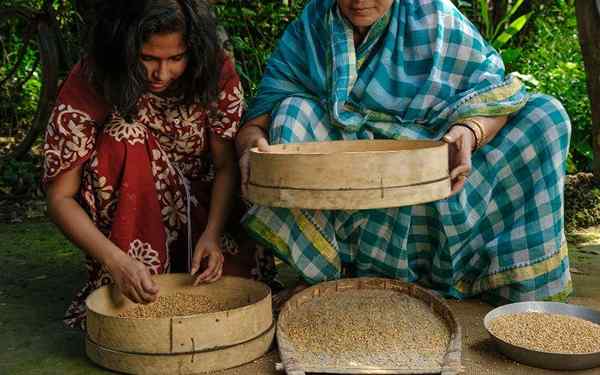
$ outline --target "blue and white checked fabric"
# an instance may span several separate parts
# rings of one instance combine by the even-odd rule
[[[356,275],[375,275],[419,282],[452,297],[461,298],[482,294],[492,302],[544,299],[568,293],[571,288],[568,258],[563,228],[563,187],[565,158],[570,136],[570,123],[564,110],[556,99],[542,95],[532,95],[527,105],[515,114],[494,140],[473,155],[473,170],[461,192],[450,198],[427,204],[398,208],[350,211],[322,210],[295,210],[254,206],[244,218],[245,225],[256,238],[275,249],[279,256],[299,270],[306,281],[312,283],[341,278],[343,265],[351,265]],[[291,97],[282,102],[273,120],[270,135],[272,143],[292,143],[328,140],[374,139],[375,134],[367,129],[350,134],[330,125],[326,110],[318,103],[305,98]]]
[[[439,139],[444,135],[450,124],[461,118],[490,114],[498,115],[511,113],[523,106],[527,99],[525,92],[516,78],[505,79],[502,60],[491,46],[485,42],[472,24],[447,0],[395,0],[384,21],[379,22],[386,28],[376,28],[374,38],[367,37],[366,42],[355,50],[350,25],[342,19],[333,0],[313,0],[306,7],[301,16],[288,27],[269,60],[256,97],[245,116],[249,119],[272,112],[281,101],[290,96],[306,97],[320,102],[328,111],[332,124],[347,131],[356,131],[367,127],[387,138],[401,137]]]
[[[472,171],[463,190],[453,197],[428,204],[397,208],[353,211],[295,210],[254,206],[244,218],[244,223],[254,236],[276,250],[279,256],[295,266],[309,284],[339,278],[346,267],[356,275],[376,275],[423,283],[446,295],[461,298],[481,294],[495,302],[565,297],[571,289],[566,243],[563,231],[563,186],[565,162],[569,144],[570,122],[560,103],[548,96],[526,94],[518,80],[505,77],[501,59],[451,3],[444,0],[394,1],[389,13],[367,39],[368,47],[360,46],[355,52],[348,25],[337,13],[334,0],[317,0],[310,3],[298,20],[289,27],[270,60],[257,97],[246,116],[249,120],[265,113],[271,113],[270,141],[275,144],[317,141],[384,138],[439,139],[456,120],[473,116],[510,115],[510,120],[493,140],[472,156]]]

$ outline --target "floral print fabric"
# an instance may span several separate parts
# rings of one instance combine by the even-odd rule
[[[222,71],[219,96],[215,107],[208,110],[198,104],[186,105],[174,98],[162,97],[149,93],[139,98],[137,115],[128,123],[118,112],[111,111],[85,79],[80,65],[76,66],[62,87],[47,130],[44,148],[45,159],[43,180],[46,185],[62,174],[78,166],[82,166],[82,180],[78,199],[98,228],[122,250],[145,265],[153,275],[171,271],[172,257],[183,258],[182,265],[187,265],[187,232],[188,218],[192,221],[192,247],[206,225],[209,210],[211,189],[214,174],[210,157],[208,137],[210,133],[230,141],[236,134],[244,105],[241,83],[230,60],[226,58]],[[242,234],[238,224],[243,210],[238,208],[221,243],[226,257],[225,273],[261,278],[263,271],[256,269],[257,262],[268,268],[272,262],[256,258],[256,246]],[[109,272],[94,259],[87,258],[88,280],[67,311],[65,323],[70,326],[83,326],[85,319],[84,300],[92,290],[112,282]],[[185,187],[189,188],[191,213],[187,213],[188,201]]]

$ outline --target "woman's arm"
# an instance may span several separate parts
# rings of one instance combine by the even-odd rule
[[[249,158],[249,152],[251,148],[258,147],[260,151],[267,152],[269,151],[269,144],[267,139],[268,127],[271,121],[270,115],[265,114],[249,121],[243,125],[236,138],[236,148],[238,153],[241,176],[241,184],[242,194],[246,197],[247,190],[247,186],[250,173]]]
[[[209,138],[211,153],[215,168],[215,178],[212,189],[208,223],[195,248],[191,271],[192,275],[197,274],[203,257],[208,257],[208,267],[195,279],[195,284],[202,282],[213,282],[221,278],[224,258],[220,248],[220,239],[224,232],[226,222],[233,203],[233,198],[237,181],[237,165],[234,144],[230,142],[211,132]]]
[[[506,123],[508,118],[507,116],[500,116],[498,117],[475,117],[463,120],[458,123],[453,125],[448,132],[442,139],[449,144],[450,179],[452,184],[451,195],[460,191],[464,186],[465,181],[471,170],[471,155],[477,149],[488,143],[493,139]]]
[[[101,232],[97,228],[87,214],[75,199],[81,183],[82,167],[78,166],[72,170],[64,172],[48,185],[47,194],[48,211],[51,218],[61,230],[72,242],[106,267],[123,294],[136,303],[147,303],[157,300],[158,287],[152,279],[148,269],[140,262],[130,257],[120,249]]]

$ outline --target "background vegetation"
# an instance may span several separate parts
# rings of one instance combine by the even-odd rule
[[[507,66],[507,71],[518,71],[532,90],[554,95],[564,104],[573,122],[572,146],[569,154],[568,171],[572,173],[589,171],[592,157],[591,142],[591,117],[589,100],[586,91],[586,79],[577,35],[574,0],[498,0],[454,0],[455,4],[471,19],[502,54]],[[41,72],[35,29],[31,30],[31,22],[6,19],[0,19],[0,157],[9,153],[27,132],[35,118],[37,102],[41,87]],[[248,96],[252,96],[255,92],[269,54],[288,23],[298,15],[307,0],[287,1],[285,6],[281,0],[250,1],[238,0],[224,0],[215,5],[215,11],[222,26],[227,30],[235,52],[237,66]],[[90,1],[41,0],[10,0],[3,2],[8,6],[28,7],[42,10],[44,3],[51,4],[50,11],[56,22],[57,35],[61,46],[59,76],[64,77],[70,67],[83,52],[84,26],[94,18]],[[24,196],[35,192],[40,170],[39,147],[40,137],[31,152],[21,160],[4,159],[0,167],[0,194]],[[28,48],[22,48],[27,41],[28,32],[32,35]],[[9,75],[17,62],[16,74]]]

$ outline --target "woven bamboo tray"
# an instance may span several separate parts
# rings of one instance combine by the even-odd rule
[[[304,375],[308,373],[366,374],[431,374],[454,375],[464,372],[461,363],[462,329],[447,304],[441,299],[428,290],[415,285],[406,283],[396,280],[380,278],[356,278],[320,283],[297,294],[286,303],[280,313],[277,324],[277,332],[276,337],[282,362],[276,366],[279,370],[285,370],[288,375]],[[334,298],[336,294],[350,289],[377,289],[392,290],[420,300],[428,304],[434,313],[442,318],[446,323],[451,335],[449,343],[442,366],[415,369],[397,368],[385,368],[370,365],[369,368],[318,366],[303,364],[300,354],[294,346],[286,332],[290,313],[312,299],[319,297],[329,297]]]
[[[184,366],[186,370],[178,373],[195,373],[237,366],[257,358],[266,352],[272,340],[273,322],[270,290],[264,283],[237,277],[226,276],[214,283],[192,287],[192,278],[186,274],[167,274],[155,276],[161,295],[180,293],[203,295],[212,301],[244,303],[242,307],[223,311],[165,318],[148,318],[140,319],[119,317],[120,313],[134,306],[132,302],[119,295],[115,298],[116,292],[114,286],[105,286],[93,292],[86,301],[87,311],[87,351],[90,358],[102,366],[129,373],[148,373],[148,363],[153,363],[159,358],[166,360],[160,368],[171,366],[173,371],[178,370],[188,360],[195,360]],[[216,362],[205,358],[219,358]]]
[[[450,193],[450,184],[448,160],[448,147],[446,143],[435,141],[397,140],[357,140],[273,145],[268,152],[262,152],[255,148],[250,151],[250,174],[248,188],[248,198],[254,203],[267,206],[314,209],[362,209],[396,207],[428,202],[446,198]]]

